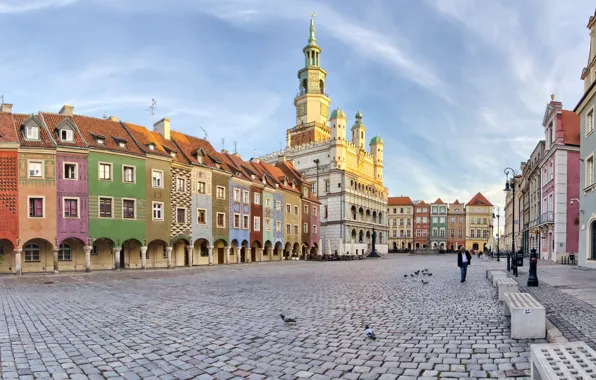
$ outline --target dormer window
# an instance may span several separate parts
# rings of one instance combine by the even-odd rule
[[[121,141],[118,143],[118,146],[122,148],[126,148],[126,143]]]
[[[153,144],[148,144],[148,148],[151,150],[155,150],[155,145]]]
[[[67,141],[72,142],[74,139],[74,134],[72,130],[68,129],[62,129],[59,131],[60,137],[60,139],[63,141]]]
[[[36,140],[39,139],[39,127],[35,126],[26,126],[25,128],[26,134],[26,138],[28,139],[32,139]]]
[[[176,158],[176,152],[171,152],[170,155],[172,158]]]
[[[98,138],[96,141],[98,145],[104,145],[105,140],[101,138]]]

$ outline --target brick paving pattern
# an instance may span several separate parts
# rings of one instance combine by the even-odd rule
[[[520,369],[526,378],[529,374],[529,344],[543,341],[511,340],[508,319],[503,316],[494,291],[485,278],[485,268],[497,265],[473,258],[466,283],[460,283],[455,255],[419,257],[394,255],[383,259],[346,262],[286,262],[207,267],[182,270],[105,272],[85,274],[48,276],[0,277],[0,357],[2,378],[109,379],[398,379],[445,379],[450,378],[487,379],[503,378]],[[427,267],[433,277],[403,278],[405,274]],[[280,312],[298,319],[296,326],[285,326],[279,316]],[[366,340],[364,325],[369,323],[377,335],[377,341]]]

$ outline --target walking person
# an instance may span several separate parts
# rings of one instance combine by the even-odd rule
[[[471,254],[467,251],[465,251],[463,247],[461,247],[459,252],[458,253],[458,266],[460,269],[461,277],[461,281],[459,282],[465,282],[466,278],[468,265],[470,265],[471,261]]]

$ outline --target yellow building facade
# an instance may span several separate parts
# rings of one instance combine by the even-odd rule
[[[492,220],[493,206],[481,193],[477,193],[466,205],[466,243],[465,245],[467,250],[482,251],[487,249],[490,236],[490,228]]]
[[[398,197],[388,197],[388,204],[389,240],[389,250],[405,252],[411,250],[413,245],[413,222],[414,206],[412,200],[406,196],[402,196]]]

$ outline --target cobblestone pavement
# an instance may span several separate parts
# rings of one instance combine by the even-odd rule
[[[529,377],[529,344],[542,341],[510,340],[509,320],[503,316],[492,288],[485,278],[485,269],[497,264],[474,259],[466,283],[460,283],[455,255],[422,257],[393,255],[382,259],[345,262],[297,262],[261,263],[164,271],[93,272],[89,274],[10,277],[0,277],[0,348],[1,376],[5,379],[19,378],[90,379],[112,378],[135,379],[243,379],[433,379],[442,378],[491,379],[515,376],[514,369]],[[377,335],[377,341],[366,340],[364,324],[371,324]],[[420,268],[428,268],[434,276],[403,277]],[[279,317],[280,312],[298,319],[296,326],[286,326]]]

